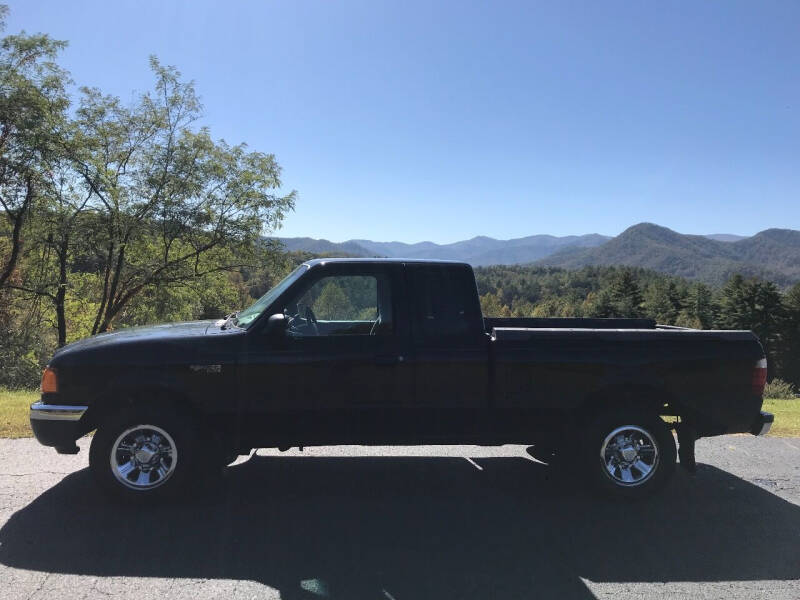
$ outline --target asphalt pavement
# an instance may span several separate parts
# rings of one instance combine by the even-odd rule
[[[530,458],[523,447],[317,448],[289,452],[261,451],[230,466],[222,483],[202,497],[178,504],[142,509],[108,503],[95,488],[87,471],[88,439],[80,440],[81,454],[64,457],[30,439],[0,440],[0,598],[46,598],[227,599],[262,598],[307,599],[321,598],[411,600],[546,598],[570,599],[611,598],[743,598],[800,599],[800,439],[727,436],[697,442],[698,472],[692,476],[680,470],[665,491],[642,503],[617,503],[592,496],[565,471],[557,473]]]

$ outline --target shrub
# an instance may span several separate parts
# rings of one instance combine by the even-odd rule
[[[767,383],[764,392],[764,398],[781,399],[792,399],[796,397],[796,390],[792,384],[781,379],[776,378]]]
[[[0,331],[0,385],[10,389],[35,389],[40,382],[42,364],[30,340],[21,335],[8,331]]]

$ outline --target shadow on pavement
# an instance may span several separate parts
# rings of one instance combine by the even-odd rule
[[[602,582],[717,581],[800,578],[800,508],[723,471],[702,464],[694,480],[681,471],[661,496],[639,504],[618,504],[593,498],[562,481],[552,481],[548,467],[520,458],[474,459],[483,471],[461,458],[290,458],[257,457],[229,469],[223,486],[207,499],[184,504],[143,509],[107,504],[99,495],[85,470],[72,474],[14,515],[0,531],[0,563],[13,567],[69,574],[255,580],[280,590],[282,598],[510,598],[525,597],[593,598],[581,578]]]

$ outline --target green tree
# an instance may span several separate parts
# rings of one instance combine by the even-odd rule
[[[642,306],[644,301],[641,289],[633,272],[627,269],[623,269],[612,285],[610,292],[611,299],[613,303],[615,311],[615,316],[622,317],[640,317],[643,313]]]
[[[77,131],[72,148],[72,161],[90,196],[91,209],[98,215],[99,225],[93,240],[98,250],[102,283],[92,332],[105,331],[135,297],[147,289],[195,282],[208,275],[254,265],[259,237],[274,230],[294,204],[296,192],[279,196],[281,170],[273,155],[247,151],[244,145],[230,146],[223,141],[215,142],[207,130],[194,127],[202,111],[192,83],[183,82],[178,71],[150,58],[155,80],[154,90],[143,95],[133,107],[124,107],[118,98],[102,95],[97,89],[85,89],[77,113]]]
[[[328,281],[324,286],[314,302],[314,311],[317,318],[325,320],[341,320],[352,317],[350,315],[355,311],[351,301],[339,285],[332,281]]]
[[[684,308],[681,312],[676,323],[677,325],[701,329],[708,329],[712,328],[717,318],[717,308],[715,304],[712,290],[706,285],[701,282],[692,286],[688,293]]]
[[[781,359],[781,377],[800,387],[800,282],[788,290],[784,298],[784,318],[782,330]]]
[[[783,323],[783,304],[781,295],[774,283],[754,279],[746,280],[738,274],[728,281],[722,291],[722,304],[720,314],[720,323],[724,328],[752,330],[759,338],[767,354],[770,377],[780,372],[780,334]]]
[[[743,276],[736,274],[723,286],[721,308],[719,318],[721,326],[733,329],[751,329],[754,321],[755,305],[755,290],[752,282],[746,281]]]
[[[677,322],[680,313],[683,307],[682,299],[677,286],[673,280],[666,281],[662,280],[655,283],[649,286],[646,291],[646,300],[644,303],[644,309],[648,316],[652,317],[659,323],[673,325]]]
[[[489,317],[511,317],[511,312],[508,306],[502,304],[497,294],[491,293],[487,293],[479,297],[483,315]]]
[[[69,102],[65,90],[68,75],[53,61],[66,44],[44,35],[28,35],[24,33],[9,35],[0,40],[0,209],[9,229],[9,236],[0,239],[0,289],[6,286],[20,259],[23,227],[33,211],[46,185],[46,175],[53,160],[61,152],[60,136]],[[0,4],[0,30],[4,29],[8,8]]]
[[[587,296],[583,304],[583,314],[588,317],[597,318],[608,318],[618,316],[610,291],[606,289],[596,292],[590,292]]]

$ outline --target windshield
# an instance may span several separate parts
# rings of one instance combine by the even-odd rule
[[[262,313],[268,307],[291,285],[304,274],[309,267],[303,264],[293,271],[252,305],[239,313],[236,318],[236,324],[240,327],[247,329]]]

